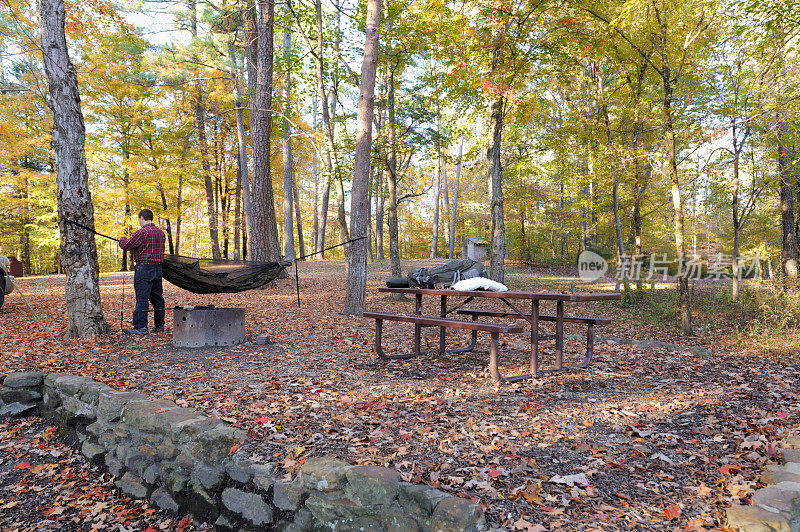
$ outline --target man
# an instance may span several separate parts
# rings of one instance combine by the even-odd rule
[[[153,212],[148,209],[143,209],[138,213],[138,218],[141,229],[137,230],[130,238],[122,237],[118,245],[124,250],[133,250],[135,263],[134,285],[136,304],[133,314],[132,323],[133,328],[124,331],[129,334],[148,334],[148,321],[147,314],[149,301],[153,303],[154,325],[153,332],[164,332],[165,314],[165,305],[162,288],[162,264],[164,257],[165,233],[153,224]]]

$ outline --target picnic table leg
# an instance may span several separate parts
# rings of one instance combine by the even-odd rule
[[[585,357],[584,361],[577,365],[570,368],[574,369],[580,369],[585,368],[589,366],[591,362],[593,357],[594,337],[594,323],[589,322],[587,325],[587,348]]]
[[[492,379],[497,383],[501,383],[503,380],[499,373],[498,364],[498,355],[499,333],[493,331],[490,335],[490,363],[489,368]]]
[[[532,300],[531,334],[531,375],[534,379],[538,377],[539,356],[539,336],[538,332],[539,328],[539,300]]]
[[[446,351],[446,327],[440,327],[439,342],[439,349],[441,355],[445,355]],[[447,314],[447,296],[443,294],[440,298],[440,315],[443,319]]]
[[[557,301],[556,304],[557,308],[556,317],[556,366],[558,370],[563,369],[563,356],[564,334],[564,301]]]
[[[415,323],[414,328],[414,352],[418,354],[421,352],[421,325]],[[422,307],[422,294],[415,294],[415,315],[421,315]]]

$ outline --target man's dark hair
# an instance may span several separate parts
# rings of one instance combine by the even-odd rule
[[[147,208],[141,210],[137,215],[146,221],[153,221],[154,217],[153,212],[149,209],[145,209]]]

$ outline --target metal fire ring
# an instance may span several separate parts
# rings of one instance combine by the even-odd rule
[[[181,347],[230,346],[245,342],[245,308],[185,307],[174,307],[173,312],[173,346]]]

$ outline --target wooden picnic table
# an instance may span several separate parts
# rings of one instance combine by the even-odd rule
[[[564,322],[571,319],[564,314],[565,303],[620,300],[621,293],[572,293],[510,290],[502,292],[488,291],[459,291],[448,289],[402,288],[379,287],[378,292],[411,295],[415,297],[415,315],[422,315],[423,296],[439,296],[439,315],[443,318],[476,299],[484,299],[500,301],[510,310],[506,313],[495,313],[527,321],[530,325],[531,356],[530,361],[530,373],[502,379],[504,381],[517,381],[539,375],[539,341],[554,338],[556,343],[555,361],[557,371],[563,368]],[[555,334],[551,335],[544,334],[539,330],[540,316],[540,305],[541,301],[556,301],[556,314],[546,321],[555,321]],[[446,336],[446,327],[440,327],[440,352],[445,354]],[[531,310],[528,314],[520,308],[520,304],[525,301],[530,301]],[[418,345],[422,325],[415,323],[415,341]],[[577,367],[586,367],[591,360],[591,346],[585,362]],[[448,307],[448,298],[462,299],[452,307]],[[458,351],[466,351],[474,347],[476,335],[473,331],[473,341],[469,347]],[[593,334],[591,324],[588,334]]]

